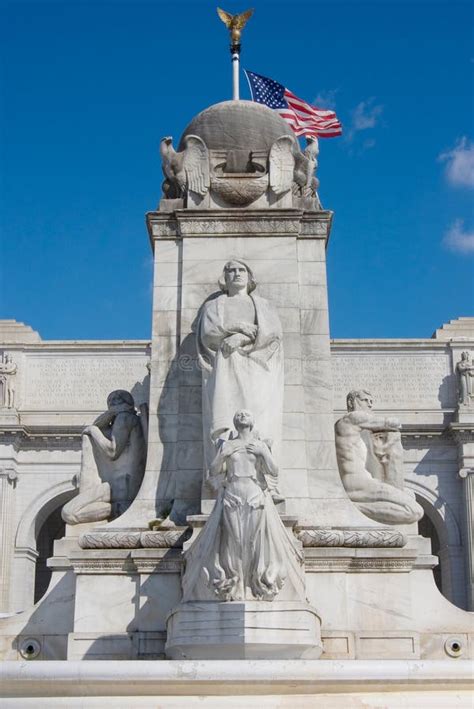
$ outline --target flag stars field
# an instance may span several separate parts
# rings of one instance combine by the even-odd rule
[[[299,98],[288,89],[274,80],[247,70],[245,70],[253,100],[278,111],[281,116],[290,126],[297,136],[330,137],[336,137],[342,134],[342,126],[334,111],[317,108]]]

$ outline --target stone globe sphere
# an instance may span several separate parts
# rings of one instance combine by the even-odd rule
[[[261,104],[251,101],[241,100],[237,101],[231,100],[212,105],[193,118],[182,135],[179,150],[184,149],[184,140],[187,135],[195,135],[201,138],[209,150],[234,150],[263,151],[268,152],[275,141],[280,137],[286,135],[294,137],[294,133],[286,121],[275,111]],[[295,140],[295,149],[299,149]]]

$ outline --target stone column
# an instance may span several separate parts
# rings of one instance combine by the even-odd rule
[[[13,547],[14,503],[14,491],[17,478],[17,474],[15,470],[11,468],[0,469],[0,612],[6,612],[10,610],[10,599],[11,565]]]
[[[467,606],[468,610],[474,610],[474,468],[463,468],[458,472],[463,481],[463,491],[465,518],[465,537],[466,553],[465,557],[466,561],[467,581]]]
[[[458,423],[454,423],[448,428],[458,444],[459,475],[463,482],[464,524],[464,533],[465,563],[467,582],[466,594],[468,610],[474,610],[474,424],[463,425]]]

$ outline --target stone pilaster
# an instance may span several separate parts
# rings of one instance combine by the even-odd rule
[[[468,584],[467,594],[468,610],[474,610],[474,469],[470,469],[462,468],[459,473],[464,482],[463,489],[465,516],[466,561]]]
[[[5,469],[0,469],[0,611],[5,612],[10,610],[10,600],[9,596],[11,565],[13,546],[14,508],[14,493],[17,477],[16,471],[10,467]]]
[[[463,482],[464,524],[465,561],[467,581],[466,598],[468,610],[474,610],[474,424],[469,425],[451,424],[450,431],[458,444],[459,475]]]

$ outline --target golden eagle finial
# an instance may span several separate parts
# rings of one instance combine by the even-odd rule
[[[239,14],[233,15],[225,11],[218,7],[217,10],[219,17],[229,30],[230,32],[232,46],[233,45],[240,45],[241,31],[244,27],[252,15],[255,10],[251,9]]]

